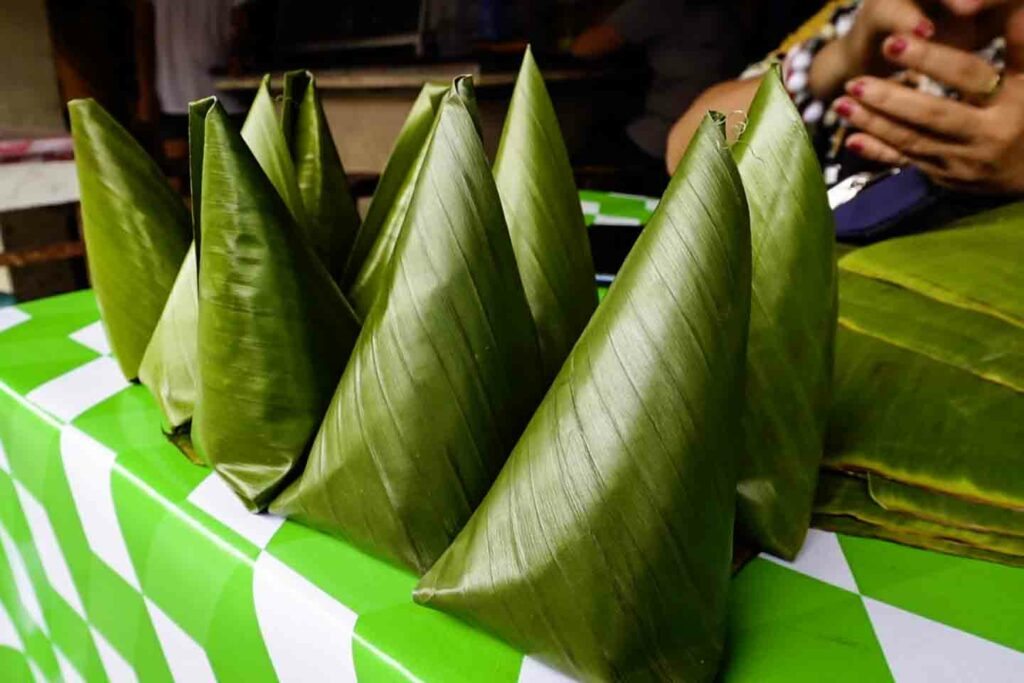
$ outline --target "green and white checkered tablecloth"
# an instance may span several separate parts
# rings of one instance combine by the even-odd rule
[[[410,599],[415,577],[380,562],[335,539],[279,518],[249,515],[215,476],[187,462],[160,434],[158,410],[144,387],[126,384],[110,355],[91,291],[0,309],[0,680],[130,681],[291,680],[558,681],[563,677],[504,644],[445,615],[415,605]],[[733,581],[725,681],[1024,681],[1024,570],[940,555],[881,542],[812,531],[804,551],[793,565],[758,557]],[[599,203],[589,215],[613,211],[603,198],[582,197]],[[632,202],[651,209],[643,198],[610,197],[610,203]],[[646,220],[646,214],[608,214],[623,219]]]

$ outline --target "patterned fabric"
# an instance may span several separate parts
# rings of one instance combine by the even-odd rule
[[[761,77],[773,64],[781,64],[783,80],[811,133],[814,144],[822,163],[826,185],[830,188],[845,180],[851,189],[843,196],[847,201],[863,187],[878,179],[893,173],[893,169],[880,167],[846,151],[843,146],[850,129],[834,110],[834,102],[826,102],[815,98],[809,90],[809,72],[814,58],[820,50],[833,40],[843,36],[851,29],[863,0],[848,0],[841,2],[831,2],[820,12],[764,60],[749,67],[741,74],[741,79]],[[953,98],[959,97],[958,93],[925,76],[902,71],[891,76],[895,80],[932,94]],[[1004,65],[1005,41],[1000,37],[976,53],[1001,71]]]
[[[542,664],[444,614],[415,605],[410,598],[416,578],[365,555],[344,542],[276,517],[249,515],[214,475],[187,462],[159,433],[160,412],[144,387],[125,383],[109,353],[93,295],[85,291],[0,310],[0,680],[151,681],[398,680],[556,683],[565,679]],[[1014,681],[1024,669],[1024,603],[1006,597],[1024,594],[1024,570],[936,554],[882,542],[813,530],[795,564],[762,557],[754,560],[733,580],[729,616],[730,650],[723,681]],[[646,223],[655,202],[648,198],[587,192],[581,197],[589,216]]]

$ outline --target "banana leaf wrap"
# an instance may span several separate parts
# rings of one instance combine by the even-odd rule
[[[295,166],[274,102],[269,90],[270,74],[263,77],[241,130],[241,136],[253,154],[262,170],[282,199],[305,238],[312,242],[313,228],[299,188]]]
[[[1024,449],[1024,395],[1012,389],[983,379],[966,370],[852,330],[840,323],[837,338],[833,400],[823,463],[831,469],[868,472],[911,485],[995,506],[1024,509]]]
[[[360,221],[355,202],[350,192],[349,183],[324,114],[313,74],[307,71],[287,72],[284,78],[284,105],[282,115],[283,132],[293,160],[299,191],[310,221],[310,237],[313,247],[336,282],[341,282],[344,268],[359,228]]]
[[[809,525],[828,412],[837,308],[834,225],[819,164],[802,119],[775,69],[766,75],[751,106],[742,136],[732,148],[750,207],[753,269],[744,430],[746,445],[740,460],[737,493],[737,522],[739,531],[749,542],[782,558],[793,559],[802,545]]]
[[[139,379],[150,390],[163,414],[165,431],[174,443],[193,461],[199,461],[191,443],[190,428],[197,390],[198,340],[197,248],[194,240],[184,259],[159,320],[148,345],[139,369]],[[189,104],[189,130],[191,205],[193,225],[197,236],[201,212],[203,135],[206,113],[216,100],[212,97]]]
[[[418,585],[415,600],[472,622],[571,674],[593,680],[711,680],[722,656],[735,507],[736,462],[742,445],[741,419],[750,291],[750,246],[748,211],[739,175],[726,145],[720,122],[707,118],[691,144],[655,214],[528,425],[493,487],[456,540]]]
[[[943,302],[999,318],[1013,325],[1024,328],[1024,269],[1020,266],[1024,257],[1024,202],[1018,202],[993,210],[968,217],[943,230],[887,241],[851,253],[843,258],[840,267],[859,274],[891,282]]]
[[[819,519],[823,516],[848,517],[863,523],[888,530],[894,534],[939,539],[1007,558],[999,561],[1024,565],[1024,538],[988,532],[983,532],[945,525],[906,514],[887,510],[878,504],[870,495],[867,479],[833,473],[823,472],[820,480],[815,503],[815,514]],[[943,551],[960,555],[952,548]]]
[[[215,105],[206,113],[199,259],[198,392],[192,435],[199,454],[217,470],[250,509],[261,510],[300,468],[359,332],[357,320],[260,166],[219,105]]]
[[[189,246],[190,235],[188,211],[181,199],[172,189],[155,162],[135,140],[95,100],[72,100],[68,105],[80,190],[82,222],[91,280],[112,350],[125,377],[130,380],[138,377],[139,367]]]
[[[494,163],[494,174],[531,312],[537,328],[545,377],[549,380],[556,374],[596,308],[595,274],[588,236],[569,159],[553,106],[531,51],[527,48],[517,79]]]
[[[945,525],[1012,536],[1024,537],[1024,509],[1009,509],[982,504],[889,480],[869,473],[868,481],[871,497],[885,509],[910,515]]]
[[[400,131],[358,232],[347,261],[342,282],[343,291],[350,293],[350,289],[382,233],[388,236],[383,239],[393,244],[401,228],[416,182],[416,178],[426,144],[434,123],[441,100],[449,86],[428,83],[423,86]]]
[[[840,288],[842,300],[840,320],[846,327],[969,372],[981,378],[1024,392],[1024,330],[1000,318],[973,310],[950,305],[893,284],[859,275],[840,268]]]
[[[490,486],[543,393],[536,336],[495,185],[461,82],[457,80],[441,107],[384,290],[373,305],[313,446],[303,475],[276,500],[270,509],[345,538],[374,554],[421,574],[429,568],[455,537]]]
[[[853,536],[859,536],[893,542],[908,546],[965,558],[993,562],[1015,566],[1024,566],[1022,558],[989,551],[948,539],[921,535],[866,523],[848,516],[822,515],[815,514],[812,520],[812,525],[817,528]]]

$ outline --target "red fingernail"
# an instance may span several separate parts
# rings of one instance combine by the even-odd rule
[[[847,118],[854,112],[854,106],[849,100],[840,100],[836,106],[836,111],[839,116],[843,118]]]
[[[926,19],[922,19],[913,30],[914,34],[924,39],[929,39],[934,35],[935,29],[934,24],[930,21]]]
[[[898,56],[904,52],[907,47],[907,41],[902,37],[893,37],[887,42],[886,47],[887,52],[892,56]]]
[[[863,144],[859,141],[855,140],[847,143],[846,147],[851,151],[858,154],[863,151]]]
[[[865,85],[862,81],[854,81],[853,83],[849,84],[847,88],[847,92],[851,95],[855,97],[860,98],[864,95]]]

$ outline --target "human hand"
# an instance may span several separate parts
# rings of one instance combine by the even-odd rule
[[[600,58],[619,50],[624,44],[625,40],[616,28],[608,24],[601,24],[589,28],[577,37],[571,44],[570,51],[573,56],[579,59],[591,60]]]
[[[997,69],[972,53],[905,34],[887,38],[881,50],[894,65],[921,73],[961,92],[963,99],[958,101],[921,92],[891,81],[864,75],[847,84],[848,95],[835,104],[838,113],[860,131],[846,138],[846,148],[865,158],[889,165],[913,164],[940,185],[968,191],[1007,194],[1024,193],[1024,7],[1011,12],[1003,30],[1006,41],[1006,70],[1001,83]]]

